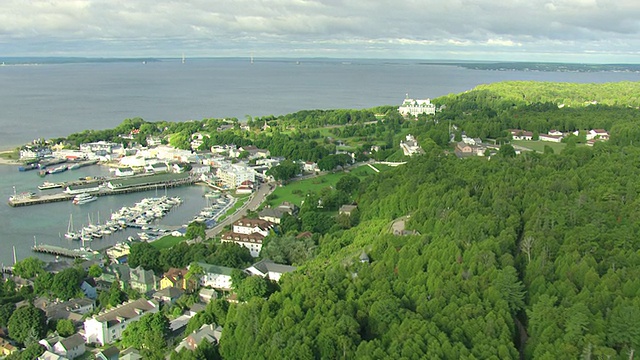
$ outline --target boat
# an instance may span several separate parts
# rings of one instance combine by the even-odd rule
[[[47,181],[46,180],[43,184],[38,186],[38,189],[41,190],[47,190],[56,188],[60,188],[63,186],[62,183],[55,183]]]
[[[67,170],[68,169],[67,165],[61,165],[54,168],[48,170],[46,171],[50,174],[54,174],[63,172]]]
[[[32,162],[18,167],[18,170],[21,172],[37,169],[39,166],[38,162]]]
[[[88,193],[84,192],[86,193],[81,193],[75,196],[73,200],[73,204],[78,205],[80,205],[88,203],[97,200],[97,197]]]
[[[73,228],[73,223],[72,214],[70,214],[70,218],[67,231],[64,236],[65,236],[65,238],[72,240],[77,240],[80,238],[80,234],[76,233]]]
[[[73,164],[68,166],[68,170],[74,170],[79,169],[82,165],[79,163],[75,163]]]

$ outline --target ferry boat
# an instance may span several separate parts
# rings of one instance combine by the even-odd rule
[[[77,194],[73,200],[73,204],[78,205],[80,205],[88,203],[97,200],[97,197],[88,193],[84,192],[86,193]]]
[[[63,172],[67,170],[68,169],[67,165],[61,165],[47,171],[50,174],[54,174]]]
[[[41,190],[47,190],[56,188],[60,188],[63,186],[62,183],[55,183],[47,181],[46,180],[43,184],[38,186],[38,189]]]

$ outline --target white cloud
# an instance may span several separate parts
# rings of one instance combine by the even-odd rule
[[[472,54],[479,49],[501,51],[514,48],[523,53],[573,53],[612,52],[637,56],[636,48],[640,48],[640,2],[628,0],[517,0],[509,1],[477,0],[452,0],[444,2],[434,0],[376,1],[354,0],[182,0],[3,0],[0,4],[0,39],[5,55],[48,55],[54,48],[57,54],[122,56],[133,50],[153,56],[165,54],[173,55],[178,47],[203,55],[243,55],[250,49],[276,55],[288,54],[294,51],[312,55],[316,49],[318,55],[329,53],[339,56],[383,56],[386,49],[393,56],[400,50],[415,56],[437,52],[448,54],[454,49]]]

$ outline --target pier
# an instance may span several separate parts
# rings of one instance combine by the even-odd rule
[[[143,191],[159,189],[160,188],[169,188],[189,185],[193,185],[196,181],[196,179],[189,177],[176,180],[172,180],[156,183],[143,183],[134,185],[111,188],[103,188],[99,191],[91,194],[97,196],[104,196],[124,194]],[[62,192],[64,193],[48,194],[37,195],[39,194],[24,195],[20,194],[9,198],[8,205],[12,207],[18,207],[64,201],[69,201],[73,199],[74,195],[69,194]]]
[[[50,254],[74,259],[79,258],[90,259],[96,256],[96,252],[86,250],[78,249],[69,249],[61,247],[50,245],[42,244],[31,247],[34,252]]]

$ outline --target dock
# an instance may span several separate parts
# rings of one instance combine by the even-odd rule
[[[96,192],[91,192],[92,195],[99,196],[104,196],[124,194],[157,189],[162,188],[170,188],[188,185],[193,185],[197,180],[191,177],[190,177],[186,177],[178,180],[169,180],[157,183],[143,183],[132,185],[113,188],[103,188]],[[76,196],[62,192],[61,193],[51,194],[37,194],[33,193],[27,194],[20,194],[9,198],[8,205],[12,207],[18,207],[72,200]]]
[[[94,257],[95,253],[91,251],[79,249],[69,249],[61,247],[50,245],[42,244],[31,247],[34,252],[50,254],[74,259],[79,258],[90,259]]]

